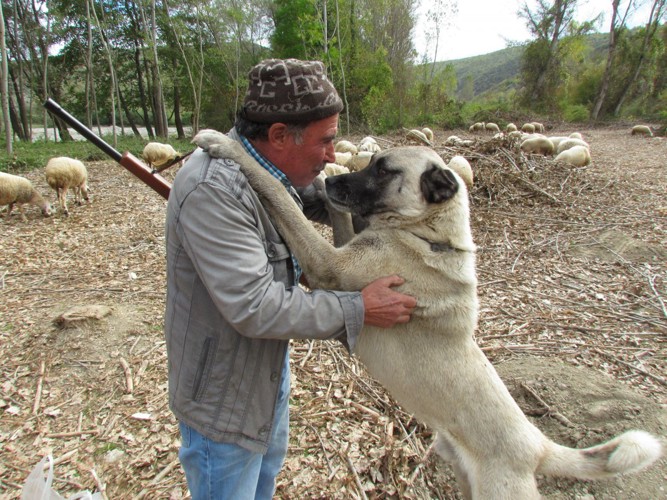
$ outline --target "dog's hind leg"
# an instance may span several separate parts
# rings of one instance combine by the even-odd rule
[[[445,461],[450,464],[455,474],[456,480],[464,499],[469,500],[473,500],[471,485],[469,475],[463,466],[454,446],[452,442],[439,433],[433,446],[434,451]]]

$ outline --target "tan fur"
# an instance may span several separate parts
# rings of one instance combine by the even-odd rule
[[[554,145],[548,138],[540,136],[541,137],[532,137],[525,140],[521,143],[520,148],[524,153],[533,154],[545,155],[549,155],[553,154],[554,150]]]
[[[381,211],[366,214],[370,226],[340,248],[335,248],[309,223],[276,179],[248,157],[240,144],[222,136],[220,145],[195,141],[214,157],[225,157],[237,162],[267,209],[315,288],[358,291],[375,279],[395,273],[406,279],[400,290],[418,298],[418,305],[409,323],[386,329],[365,326],[354,349],[369,371],[407,411],[439,433],[435,450],[452,463],[465,496],[478,500],[516,500],[539,499],[534,473],[553,474],[582,478],[600,478],[646,466],[661,454],[657,439],[641,431],[627,433],[606,444],[584,452],[554,444],[526,418],[473,338],[478,316],[477,282],[475,267],[475,250],[469,222],[468,192],[462,179],[431,149],[420,146],[389,149],[375,155],[365,171],[326,179],[327,194],[334,206],[351,208],[355,200],[342,194],[354,179],[357,186],[377,185],[383,188],[369,191],[381,201]],[[449,191],[441,190],[430,178],[444,179]],[[428,202],[434,192],[448,195]]]
[[[15,205],[23,220],[27,220],[22,208],[22,204],[31,204],[39,207],[42,211],[43,215],[47,216],[51,215],[51,209],[50,205],[35,188],[27,178],[2,172],[0,172],[0,206],[7,205],[7,210],[6,217],[9,217]]]
[[[559,153],[555,158],[556,161],[562,161],[570,164],[571,165],[579,167],[588,165],[591,161],[590,153],[588,148],[580,145],[576,145]]]
[[[49,160],[45,168],[45,174],[46,180],[50,187],[56,191],[61,211],[66,215],[69,214],[67,203],[67,193],[70,188],[74,191],[75,203],[82,205],[82,199],[88,201],[87,170],[84,164],[79,160],[67,157],[56,157]]]

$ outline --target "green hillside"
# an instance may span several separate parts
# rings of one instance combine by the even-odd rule
[[[454,69],[458,83],[457,94],[458,98],[465,100],[484,95],[490,95],[504,92],[513,88],[516,84],[521,67],[521,58],[524,48],[523,46],[514,46],[487,54],[454,60],[436,62],[436,72],[442,69],[450,63]],[[609,34],[599,33],[586,36],[591,59],[596,59],[606,57],[605,52]]]

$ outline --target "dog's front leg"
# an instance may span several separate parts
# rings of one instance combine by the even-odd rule
[[[339,251],[320,234],[306,217],[281,183],[246,153],[239,143],[223,136],[218,144],[211,145],[207,151],[213,158],[227,158],[239,164],[242,171],[268,211],[276,227],[298,260],[311,285],[317,288],[342,289],[337,270],[344,260]]]

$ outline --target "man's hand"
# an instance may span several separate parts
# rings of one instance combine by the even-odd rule
[[[364,303],[365,313],[364,324],[381,327],[388,328],[400,323],[407,323],[417,303],[416,298],[397,292],[391,288],[404,283],[404,279],[396,275],[378,279],[370,283],[361,291]]]

